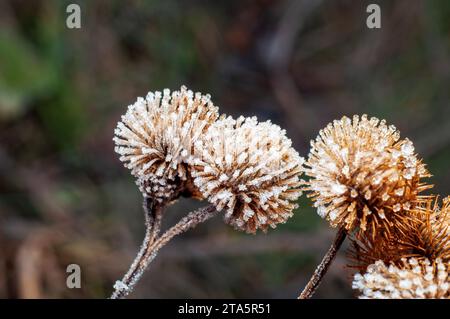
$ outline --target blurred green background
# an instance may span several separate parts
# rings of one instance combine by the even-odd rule
[[[433,174],[434,192],[445,195],[450,191],[450,85],[450,2],[446,0],[348,1],[269,0],[219,1],[24,1],[1,1],[0,6],[0,298],[103,298],[109,296],[114,281],[121,278],[136,253],[143,235],[143,217],[140,192],[112,149],[113,129],[128,105],[150,90],[175,89],[184,84],[193,90],[210,94],[223,113],[234,115],[257,115],[260,120],[270,119],[285,128],[300,153],[307,157],[310,141],[327,122],[342,116],[365,113],[385,119],[399,128],[403,137],[411,138]],[[316,214],[303,196],[298,211],[288,223],[266,234],[250,235],[240,234],[216,218],[174,240],[164,248],[131,297],[172,298],[235,297],[292,298],[297,296],[333,238],[333,231]],[[317,298],[351,298],[350,271],[346,270],[345,250],[341,252],[316,295]],[[166,213],[165,228],[191,210],[204,204],[182,199]],[[366,27],[366,5],[377,2],[382,7],[382,29],[371,30]],[[82,289],[66,288],[66,266],[71,263],[80,264],[82,271]],[[77,2],[81,7],[81,29],[67,29],[66,24],[66,5]]]

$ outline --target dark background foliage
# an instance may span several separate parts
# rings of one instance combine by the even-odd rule
[[[143,235],[141,197],[132,179],[113,151],[113,129],[127,105],[150,90],[176,89],[183,84],[196,91],[210,93],[222,112],[234,115],[255,115],[262,120],[270,119],[285,128],[300,153],[307,157],[310,141],[327,122],[342,116],[365,113],[385,119],[399,128],[403,137],[411,138],[433,174],[434,193],[449,194],[450,125],[449,90],[450,62],[450,2],[446,0],[350,1],[265,0],[223,1],[30,1],[0,1],[0,297],[92,297],[101,298],[109,296],[113,282],[121,277],[134,256]],[[306,197],[301,197],[299,210],[288,223],[267,234],[252,236],[238,233],[217,218],[176,239],[163,249],[132,297],[262,297],[266,298],[295,297],[304,285],[333,237],[333,231],[315,213]],[[350,271],[344,268],[347,262],[342,250],[315,297],[342,298],[354,297],[350,287]],[[202,203],[182,199],[166,213],[165,227]],[[382,29],[373,31],[366,27],[366,5],[373,2],[382,7]],[[82,270],[82,289],[66,289],[66,265],[78,263]],[[66,28],[66,6],[73,2],[81,5],[82,29]]]

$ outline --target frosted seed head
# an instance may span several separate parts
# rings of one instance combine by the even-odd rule
[[[192,167],[192,174],[195,178],[195,183],[204,197],[218,208],[220,203],[225,203],[225,207],[231,207],[224,220],[236,228],[254,234],[259,228],[264,231],[286,221],[291,215],[296,206],[295,202],[301,194],[301,183],[298,177],[302,172],[303,160],[291,146],[291,142],[280,127],[269,122],[258,122],[256,118],[247,118],[241,117],[236,120],[230,117],[220,119],[208,128],[202,138],[203,143],[194,145],[194,157],[200,158],[199,164]],[[224,188],[229,190],[228,197],[219,199],[216,194],[220,194]],[[202,180],[214,181],[213,187],[207,188]]]
[[[418,259],[412,257],[403,261],[396,265],[391,264],[388,268],[381,260],[369,266],[365,274],[355,274],[353,280],[352,287],[361,293],[360,298],[369,298],[373,299],[386,298],[391,299],[404,298],[408,299],[425,298],[433,299],[438,298],[450,298],[449,279],[443,280],[438,278],[437,267],[443,267],[450,271],[450,264],[443,264],[439,259],[428,273],[426,269],[428,260]],[[420,272],[414,271],[412,267],[419,268]]]
[[[192,156],[192,145],[201,144],[199,139],[206,130],[218,117],[218,108],[206,97],[200,94],[193,95],[192,91],[183,86],[180,90],[171,92],[168,88],[161,92],[149,92],[145,98],[139,97],[134,104],[130,105],[126,113],[118,124],[114,132],[115,151],[120,155],[120,159],[137,179],[141,191],[150,193],[144,194],[162,200],[174,195],[170,192],[176,188],[172,185],[188,179],[187,162]],[[162,185],[170,185],[166,190]],[[159,183],[163,179],[166,183]],[[153,187],[156,183],[160,186]]]
[[[363,208],[362,199],[370,206],[368,211],[376,212],[382,209],[387,212],[393,209],[400,212],[403,203],[416,201],[420,192],[427,188],[422,183],[421,179],[430,176],[424,166],[414,153],[414,147],[409,139],[401,140],[398,132],[394,126],[387,126],[386,121],[368,117],[364,115],[351,118],[344,117],[327,125],[311,143],[311,150],[307,161],[305,173],[311,178],[305,184],[305,190],[309,191],[313,201],[318,201],[325,204],[327,211],[337,211],[340,216],[331,213],[326,216],[332,227],[343,227],[349,231],[357,228],[363,232],[368,230],[375,232],[374,227],[386,227],[390,222],[389,218],[396,214],[386,214],[384,219],[377,214],[365,215],[361,213]]]

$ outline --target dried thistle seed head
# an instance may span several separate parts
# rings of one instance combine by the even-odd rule
[[[353,234],[349,236],[350,246],[347,252],[350,262],[348,266],[350,268],[355,268],[362,272],[366,271],[368,266],[380,260],[386,263],[393,262],[394,264],[400,260],[405,256],[399,255],[399,249],[390,231],[389,236],[384,236],[380,234],[373,235],[366,232],[361,233]]]
[[[139,97],[135,103],[129,106],[126,113],[116,127],[114,141],[116,145],[115,151],[120,155],[120,159],[137,179],[137,183],[144,195],[154,197],[158,200],[172,197],[174,190],[179,188],[180,181],[185,181],[188,176],[186,160],[192,155],[194,143],[203,133],[218,117],[218,108],[210,101],[210,96],[199,93],[194,93],[183,86],[180,90],[171,92],[168,88],[161,92],[149,92],[146,98]]]
[[[402,258],[408,257],[413,257],[419,259],[427,259],[433,261],[439,259],[446,263],[450,263],[450,221],[448,216],[450,215],[450,197],[444,198],[442,207],[439,206],[437,196],[420,203],[410,210],[409,214],[400,216],[395,219],[390,227],[389,236],[383,236],[379,234],[375,236],[367,233],[357,233],[351,237],[352,244],[350,245],[349,255],[352,262],[351,267],[356,268],[362,271],[366,270],[368,266],[378,260],[391,263],[400,266]]]
[[[226,209],[225,221],[238,229],[251,233],[255,233],[257,229],[267,230],[269,226],[273,228],[279,223],[285,222],[293,213],[293,209],[297,207],[295,202],[301,194],[299,178],[302,168],[303,160],[291,145],[291,140],[286,137],[284,130],[268,121],[259,123],[255,117],[251,118],[240,117],[236,120],[230,117],[219,120],[210,126],[204,137],[195,143],[195,158],[192,162],[192,174],[195,184],[206,199],[216,206],[217,210]]]
[[[446,263],[450,263],[450,206],[449,197],[443,200],[442,206],[439,205],[437,196],[435,199],[431,199],[419,205],[413,209],[409,215],[402,217],[395,221],[394,226],[397,234],[395,242],[398,252],[397,254],[403,256],[412,256],[418,258],[433,260],[440,259]]]
[[[420,299],[424,298],[431,299],[443,298],[450,299],[450,263],[444,263],[439,259],[432,263],[427,259],[417,259],[412,257],[408,259],[403,259],[401,265],[397,266],[392,264],[388,266],[381,261],[378,261],[368,267],[367,272],[362,275],[358,273],[354,276],[352,288],[361,291],[360,299]]]
[[[431,186],[423,185],[420,179],[430,176],[427,170],[414,153],[413,143],[407,139],[400,141],[400,135],[395,127],[386,125],[385,121],[364,116],[354,116],[352,120],[346,117],[335,121],[322,130],[316,140],[311,142],[311,151],[306,166],[305,173],[311,177],[304,189],[309,191],[320,216],[327,219],[333,227],[344,227],[349,231],[357,227],[363,232],[371,226],[373,232],[380,223],[389,223],[390,218],[398,212],[407,211],[411,208],[412,203],[420,198],[418,194]]]

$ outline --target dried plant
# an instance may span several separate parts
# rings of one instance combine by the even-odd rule
[[[181,90],[171,92],[167,89],[162,92],[149,92],[145,98],[139,97],[135,103],[129,106],[114,132],[115,151],[120,155],[120,159],[136,179],[136,183],[144,197],[144,207],[146,222],[146,233],[144,241],[138,254],[125,276],[114,285],[114,291],[111,298],[123,298],[130,292],[156,254],[158,250],[174,236],[189,229],[213,216],[215,212],[214,206],[209,206],[194,213],[189,214],[164,234],[159,235],[163,211],[168,204],[182,195],[190,197],[199,197],[199,193],[193,186],[190,176],[188,161],[193,154],[193,145],[218,117],[218,109],[212,102],[209,95],[193,92],[182,85]]]
[[[350,247],[348,251],[348,257],[350,261],[349,268],[354,268],[362,272],[366,271],[368,266],[378,261],[382,261],[388,263],[401,260],[402,257],[397,255],[399,248],[392,236],[387,237],[383,235],[374,236],[366,234],[357,234],[350,237]]]
[[[371,264],[379,260],[392,263],[397,264],[404,258],[408,258],[412,257],[420,259],[427,259],[431,261],[440,259],[445,263],[450,261],[450,197],[444,198],[442,208],[438,203],[438,197],[433,197],[419,204],[407,214],[396,219],[390,227],[389,236],[370,236],[362,234],[358,234],[352,238],[352,243],[349,255],[352,261],[351,266],[363,271]]]
[[[301,194],[299,178],[302,169],[303,159],[291,146],[291,140],[286,137],[285,132],[280,127],[269,122],[258,122],[256,118],[247,118],[241,117],[236,120],[230,117],[219,120],[211,125],[203,138],[195,143],[195,157],[192,163],[192,175],[195,184],[202,194],[206,198],[219,210],[226,209],[225,221],[238,229],[254,234],[258,228],[265,231],[270,227],[275,228],[278,223],[284,223],[293,213],[293,209],[298,207],[295,202]]]
[[[362,275],[358,273],[355,275],[352,287],[362,292],[358,298],[383,299],[440,298],[450,299],[450,263],[445,263],[440,259],[430,262],[427,258],[421,259],[412,257],[401,259],[399,266],[392,264],[387,265],[380,260],[368,266],[366,273]]]
[[[215,215],[216,211],[214,206],[211,205],[191,213],[184,217],[175,225],[168,230],[161,236],[157,236],[155,225],[152,223],[151,218],[147,218],[146,223],[147,232],[139,253],[133,262],[128,271],[121,280],[116,281],[114,285],[114,291],[111,296],[111,299],[117,299],[126,297],[133,289],[149,265],[157,255],[158,251],[174,237],[188,230],[209,219]]]
[[[450,197],[445,198],[442,202],[442,206],[439,205],[438,198],[436,197],[416,207],[413,213],[398,220],[394,226],[397,234],[395,242],[398,249],[398,255],[407,257],[426,258],[432,261],[439,259],[446,263],[450,262]]]
[[[399,131],[393,126],[388,126],[385,121],[363,115],[362,117],[354,116],[352,120],[346,117],[329,124],[321,131],[315,141],[311,141],[311,151],[306,166],[305,174],[312,178],[306,183],[305,190],[309,191],[320,216],[327,219],[332,227],[344,228],[348,231],[358,228],[362,231],[370,230],[375,233],[379,228],[383,228],[395,218],[395,213],[411,209],[413,203],[423,198],[418,194],[431,187],[423,183],[422,179],[430,175],[421,160],[415,155],[413,143],[409,139],[401,140]]]
[[[119,155],[125,167],[131,170],[131,174],[137,178],[137,183],[144,195],[160,202],[168,201],[179,196],[182,191],[189,190],[189,184],[185,185],[189,175],[187,161],[192,154],[193,148],[193,143],[199,139],[206,130],[218,117],[218,109],[212,102],[209,95],[204,95],[200,93],[194,93],[182,85],[181,90],[171,92],[167,89],[162,92],[149,92],[146,98],[139,97],[134,104],[129,106],[126,113],[118,124],[115,133],[114,141],[116,145],[115,150]]]
[[[361,290],[363,298],[450,298],[450,282],[447,276],[450,265],[450,197],[445,198],[441,207],[437,197],[421,203],[411,210],[409,214],[397,219],[392,225],[389,237],[379,236],[375,238],[371,236],[362,236],[354,240],[350,254],[356,268],[364,275],[357,273],[354,277],[354,288]],[[400,279],[413,280],[413,284],[405,284],[399,285]],[[390,265],[388,269],[385,265]],[[397,277],[403,273],[402,277]]]
[[[116,127],[114,140],[120,159],[136,178],[136,182],[144,197],[144,208],[146,220],[146,235],[140,251],[123,279],[116,282],[111,299],[122,298],[129,294],[159,250],[175,236],[190,229],[212,217],[219,211],[226,208],[225,221],[252,234],[258,229],[266,230],[288,219],[296,206],[294,202],[301,195],[299,178],[303,160],[291,146],[291,142],[285,135],[285,131],[269,122],[259,123],[253,118],[235,120],[223,117],[219,119],[218,108],[214,106],[208,95],[196,94],[183,87],[178,91],[150,92],[145,99],[140,98],[132,105]],[[159,234],[164,208],[180,196],[206,199],[212,204],[189,214],[163,234]]]
[[[146,219],[146,236],[138,255],[123,279],[116,282],[112,298],[122,298],[131,291],[159,250],[175,236],[211,218],[219,211],[224,210],[224,221],[239,230],[251,233],[261,230],[265,232],[291,217],[303,190],[308,192],[320,216],[338,229],[336,237],[299,298],[311,298],[348,234],[351,240],[350,256],[354,267],[360,271],[354,278],[353,287],[361,291],[361,298],[449,298],[450,220],[450,197],[445,199],[441,208],[436,198],[420,194],[431,186],[423,182],[423,178],[430,176],[425,166],[415,153],[413,143],[407,139],[402,140],[397,129],[375,118],[354,116],[352,120],[345,117],[328,125],[311,144],[311,151],[306,163],[293,148],[284,130],[270,122],[258,122],[256,118],[236,118],[221,116],[208,95],[196,94],[183,87],[179,91],[149,94],[132,105],[117,126],[114,139],[120,159],[136,178],[136,182],[144,197],[144,208]],[[164,208],[180,196],[206,199],[211,205],[185,216],[178,223],[163,234],[159,234]],[[298,180],[303,172],[310,178],[306,181]]]
[[[356,231],[362,234],[371,234],[373,239],[379,236],[389,236],[388,231],[397,217],[408,213],[418,203],[425,201],[427,197],[418,194],[431,187],[421,180],[430,176],[425,166],[414,152],[414,147],[411,141],[407,139],[401,140],[399,131],[392,125],[388,126],[385,121],[373,117],[369,119],[366,114],[360,117],[355,115],[352,119],[346,117],[334,121],[321,130],[315,141],[311,141],[311,150],[306,164],[305,174],[311,178],[304,183],[304,189],[312,199],[319,215],[328,220],[331,226],[338,228],[336,238],[299,298],[310,298],[315,291],[347,234]]]

